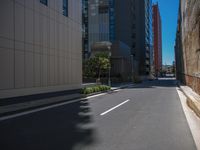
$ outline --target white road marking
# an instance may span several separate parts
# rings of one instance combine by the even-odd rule
[[[102,93],[100,94],[95,95],[91,96],[88,96],[87,99],[89,99],[101,96],[109,94],[110,93]],[[120,89],[116,89],[118,90],[114,90],[114,92],[118,92],[122,90]]]
[[[123,89],[116,89],[118,90],[114,90],[114,92],[118,92],[122,90]]]
[[[130,101],[129,99],[121,103],[114,107],[113,107],[110,109],[100,114],[102,116],[103,116],[115,109],[121,106]]]
[[[99,94],[91,96],[85,97],[88,99],[89,99],[101,96],[108,94],[106,93],[102,93],[100,94]]]

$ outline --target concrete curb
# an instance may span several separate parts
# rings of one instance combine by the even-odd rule
[[[182,107],[187,120],[189,126],[192,134],[193,136],[193,138],[197,148],[197,150],[200,150],[200,131],[199,133],[200,129],[200,119],[194,112],[189,106],[188,108],[187,99],[188,99],[181,89],[179,88],[177,88],[177,92],[179,96]]]
[[[196,115],[200,118],[200,95],[199,95],[193,91],[190,87],[186,86],[180,86],[181,91],[184,93],[187,98],[187,105],[194,111]]]
[[[64,102],[74,100],[83,98],[87,98],[89,96],[94,96],[100,94],[106,93],[113,92],[120,89],[125,88],[134,84],[130,84],[126,85],[112,89],[107,91],[94,93],[93,94],[85,95],[77,93],[78,94],[72,94],[61,96],[45,98],[42,98],[39,100],[34,101],[34,100],[26,102],[16,103],[17,104],[12,104],[1,106],[0,107],[0,117],[17,113],[21,112],[38,108],[48,106],[55,104]]]
[[[91,96],[95,96],[96,95],[105,93],[106,94],[107,93],[116,91],[120,89],[126,88],[135,84],[126,84],[128,85],[119,86],[121,87],[111,88],[110,90],[99,92],[94,93],[86,95],[86,97]]]
[[[196,115],[200,118],[200,103],[199,102],[195,102],[195,101],[188,98],[187,101],[187,105],[194,111]]]

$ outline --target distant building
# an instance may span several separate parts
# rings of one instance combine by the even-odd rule
[[[127,45],[127,48],[128,46],[130,50],[130,54],[129,58],[131,59],[131,67],[129,64],[129,70],[132,71],[133,76],[138,76],[139,74],[139,64],[135,57],[135,53],[134,48],[135,42],[133,38],[133,36],[135,33],[134,29],[133,31],[134,20],[135,18],[133,17],[134,15],[133,9],[135,8],[135,3],[134,5],[133,0],[129,0],[123,1],[119,0],[115,0],[115,31],[115,39],[116,41],[120,41]],[[128,66],[127,64],[126,68]]]
[[[89,40],[88,42],[89,38],[88,34],[89,30],[88,32],[89,29],[88,16],[88,8],[89,10],[88,4],[89,6],[88,0],[82,0],[82,31],[83,29],[82,34],[82,45],[83,53],[82,51],[83,57],[83,59],[89,58],[88,57],[90,53],[89,52],[89,42],[88,44]]]
[[[100,52],[112,52],[109,54],[113,54],[111,56],[111,73],[112,81],[116,82],[131,81],[133,78],[132,73],[133,75],[133,59],[131,53],[130,47],[123,43],[119,41],[112,42],[114,43],[103,41],[105,42],[96,42],[92,47],[92,52],[91,57],[92,57]]]
[[[117,42],[122,43],[126,45],[130,48],[131,53],[131,57],[133,57],[134,74],[145,76],[151,74],[151,69],[153,65],[153,46],[152,23],[152,4],[151,0],[128,0],[124,1],[120,0],[89,0],[87,5],[88,9],[88,42],[85,47],[87,47],[87,52],[91,54],[91,47],[95,42],[104,41]]]
[[[153,26],[154,48],[154,65],[155,75],[158,76],[160,75],[160,71],[162,70],[162,26],[160,13],[158,3],[157,3],[153,5]]]
[[[162,68],[162,72],[165,74],[174,74],[174,66],[172,65],[163,65]]]
[[[152,21],[152,1],[150,0],[129,0],[129,3],[127,3],[125,8],[126,11],[123,11],[123,15],[122,16],[124,19],[121,23],[122,25],[125,19],[127,21],[124,24],[124,28],[123,28],[119,31],[123,32],[124,29],[127,33],[128,34],[121,37],[127,38],[126,37],[126,35],[129,39],[129,46],[131,43],[131,49],[132,53],[134,56],[134,60],[137,60],[139,64],[138,65],[138,71],[140,76],[147,76],[151,74],[151,69],[153,65],[153,42]],[[120,0],[117,1],[120,1],[122,6],[124,2]],[[128,15],[131,19],[130,20],[126,19]],[[128,12],[128,8],[131,8]],[[125,28],[129,27],[129,30]],[[128,26],[126,26],[127,23]]]
[[[114,4],[115,0],[83,0],[83,8],[84,16],[83,20],[85,35],[87,36],[84,36],[85,43],[83,44],[85,45],[84,52],[88,54],[85,54],[89,57],[91,53],[91,49],[92,45],[96,42],[104,41],[108,41],[113,42],[115,39],[115,21]]]
[[[0,67],[0,98],[4,98],[11,97],[34,94],[59,91],[70,90],[81,88],[82,80],[82,67],[81,44],[81,0],[64,0],[60,1],[46,0],[33,0],[29,1],[25,0],[1,0],[0,3]]]
[[[112,50],[111,48],[112,56],[112,67],[111,76],[116,77],[120,77],[122,81],[127,81],[127,80],[131,81],[133,78],[134,77],[130,75],[133,75],[134,71],[134,66],[132,65],[136,65],[133,62],[133,55],[132,57],[130,47],[125,44],[121,42],[117,41],[117,42],[112,43]]]
[[[115,76],[115,73],[120,74],[125,78],[130,79],[131,73],[132,68],[127,68],[127,66],[131,66],[131,56],[131,52],[130,52],[125,55],[129,55],[125,57],[119,55],[123,53],[124,49],[130,51],[131,51],[129,46],[126,41],[123,41],[116,37],[117,32],[116,27],[119,22],[115,19],[117,19],[116,15],[117,0],[88,0],[85,4],[86,0],[83,0],[84,7],[83,5],[84,10],[83,9],[84,15],[82,16],[88,16],[83,18],[84,31],[84,35],[83,39],[84,41],[83,45],[84,49],[84,53],[85,59],[90,58],[88,57],[93,56],[92,51],[93,49],[93,53],[99,52],[100,47],[98,47],[99,43],[105,43],[110,42],[114,45],[109,47],[102,46],[106,49],[110,49],[112,52],[116,51],[115,56],[113,52],[112,54],[111,60],[113,60],[112,67],[115,68],[114,66],[116,65],[117,61],[122,62],[120,59],[127,59],[125,60],[122,66],[128,71],[117,71],[112,69],[112,73],[111,71],[112,76]],[[127,72],[130,74],[126,75],[123,73]],[[88,11],[86,13],[85,10],[86,10]],[[95,51],[94,48],[97,48]],[[117,57],[118,59],[115,58]]]

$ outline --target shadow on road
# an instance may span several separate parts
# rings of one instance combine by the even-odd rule
[[[72,150],[75,146],[80,145],[86,145],[90,144],[95,143],[95,130],[93,126],[92,128],[93,119],[91,115],[91,109],[87,100],[83,100],[78,102],[63,106],[55,108],[16,118],[0,122],[0,140],[1,150],[62,150]]]
[[[168,79],[163,79],[148,81],[144,81],[143,83],[139,84],[137,84],[131,87],[132,88],[149,88],[164,87],[176,87],[177,85],[177,81],[175,79],[167,78]]]

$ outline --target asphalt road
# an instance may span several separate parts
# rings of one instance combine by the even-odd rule
[[[50,109],[33,113],[2,121],[0,121],[0,149],[3,150],[195,150],[196,148],[182,108],[176,89],[176,85],[174,80],[161,80],[157,81],[151,81],[102,96],[96,97],[86,100],[84,100]]]

